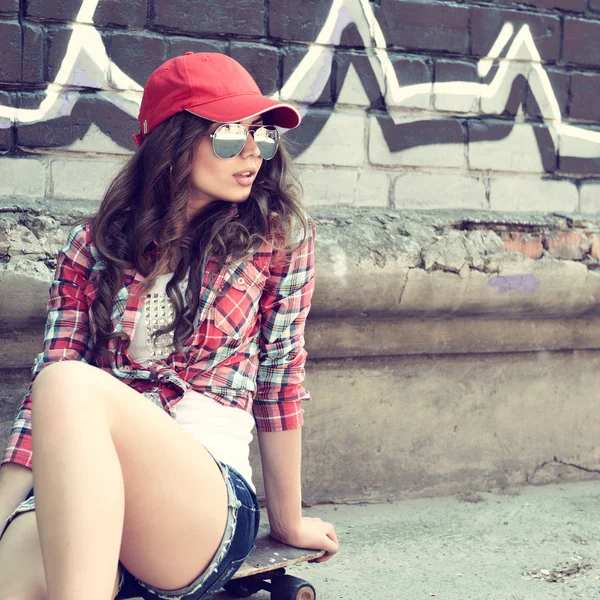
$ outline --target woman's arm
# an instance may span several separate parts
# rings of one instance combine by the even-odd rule
[[[325,562],[338,551],[339,545],[333,525],[316,518],[302,517],[301,494],[301,428],[275,432],[257,432],[262,462],[264,482],[271,537],[293,546],[319,550],[324,550],[328,553],[314,562]]]
[[[327,560],[338,550],[338,542],[332,525],[318,519],[302,517],[301,494],[301,428],[303,421],[302,401],[311,398],[303,385],[305,370],[304,328],[314,289],[314,244],[315,228],[314,221],[310,220],[307,243],[289,255],[286,261],[272,261],[261,300],[261,329],[257,389],[253,405],[253,411],[257,428],[271,533],[272,537],[293,546],[327,551],[319,562]]]

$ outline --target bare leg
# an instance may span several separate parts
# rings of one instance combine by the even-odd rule
[[[34,383],[32,416],[34,481],[37,520],[49,600],[108,600],[111,596],[118,559],[136,577],[160,589],[176,589],[190,584],[208,565],[222,537],[227,513],[226,488],[220,470],[208,452],[161,409],[117,379],[95,367],[74,361],[64,361],[49,366],[38,375]]]
[[[48,394],[61,394],[59,389],[45,389],[46,396],[41,402],[38,395],[34,396],[34,408],[32,416],[34,470],[34,484],[37,520],[46,571],[48,600],[92,600],[96,598],[106,600],[111,597],[114,574],[118,564],[124,516],[124,483],[118,456],[110,432],[105,405],[82,398],[66,420],[62,411],[54,412],[47,410],[53,403]],[[43,417],[43,427],[38,419]]]

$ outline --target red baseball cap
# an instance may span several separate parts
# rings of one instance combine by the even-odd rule
[[[270,99],[264,96],[247,70],[235,60],[223,54],[210,52],[202,53],[187,52],[183,55],[169,59],[155,70],[150,76],[144,88],[138,120],[141,132],[132,136],[139,147],[144,138],[159,124],[176,113],[186,110],[200,117],[217,122],[232,122],[241,121],[268,112],[272,113],[272,123],[281,127],[291,129],[300,125],[301,116],[298,110],[289,104]]]

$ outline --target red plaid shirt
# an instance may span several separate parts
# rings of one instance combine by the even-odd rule
[[[30,387],[20,407],[1,463],[14,462],[32,469],[31,408],[31,388],[36,375],[49,364],[65,360],[80,360],[102,368],[139,392],[157,390],[164,408],[174,418],[173,408],[189,387],[222,403],[253,412],[258,431],[279,431],[300,427],[303,423],[303,412],[299,401],[311,399],[303,384],[305,369],[304,329],[314,287],[314,223],[311,219],[308,243],[291,255],[291,261],[272,260],[272,250],[266,243],[248,260],[231,263],[220,271],[213,285],[208,287],[208,268],[198,310],[197,326],[185,344],[185,352],[177,352],[146,367],[133,362],[122,347],[108,360],[93,361],[92,355],[94,327],[89,310],[96,291],[91,276],[102,268],[102,260],[94,247],[87,224],[73,228],[58,255],[54,280],[50,286],[43,349],[34,362]],[[124,281],[113,306],[112,319],[114,330],[133,336],[134,327],[143,307],[144,298],[135,299],[131,295],[145,278],[134,269],[125,270]],[[217,290],[227,283],[231,286],[225,295],[217,298]]]

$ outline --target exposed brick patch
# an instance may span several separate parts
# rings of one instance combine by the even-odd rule
[[[0,61],[0,82],[15,83],[20,81],[21,77],[21,71],[20,67],[21,61],[21,30],[18,22],[14,21],[10,22],[0,22],[0,57],[3,57]]]
[[[539,259],[543,254],[543,240],[542,235],[519,232],[500,232],[500,236],[504,244],[503,248],[504,250],[522,254],[532,259]]]
[[[187,0],[154,1],[154,25],[164,28],[202,34],[237,34],[245,36],[265,36],[264,23],[265,6],[263,0],[239,0],[234,7],[229,3],[218,0],[204,0],[201,4]]]
[[[544,244],[549,254],[554,258],[572,260],[582,260],[590,250],[592,242],[586,234],[574,231],[559,231],[551,234],[545,237]]]
[[[255,80],[264,95],[270,95],[277,91],[279,84],[279,65],[280,55],[277,48],[260,44],[242,43],[231,43],[230,56],[244,66],[250,73]]]
[[[377,10],[377,16],[388,44],[398,48],[414,50],[424,50],[461,53],[466,54],[468,49],[468,31],[469,9],[465,7],[436,3],[408,2],[387,2],[382,10]]]
[[[598,65],[600,62],[600,22],[596,21],[589,21],[570,17],[565,19],[564,26],[564,32],[563,51],[562,58],[566,62],[582,65]]]
[[[554,61],[559,58],[560,44],[560,19],[555,16],[526,13],[495,8],[487,8],[473,7],[472,12],[472,50],[474,55],[479,56],[487,55],[505,23],[509,22],[513,24],[516,32],[524,25],[528,25],[530,29],[536,46],[540,53],[542,60],[547,61]]]
[[[600,260],[600,233],[594,233],[596,234],[591,234],[590,238],[592,243],[591,242],[590,256],[596,260]]]

